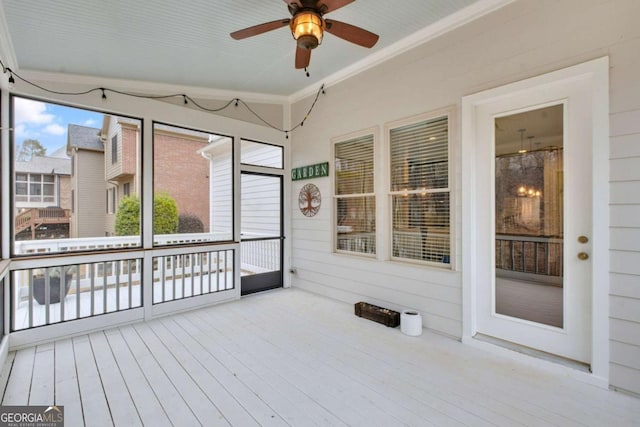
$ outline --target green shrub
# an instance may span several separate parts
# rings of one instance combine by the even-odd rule
[[[197,215],[189,213],[181,214],[180,213],[179,218],[178,233],[200,233],[204,232],[204,227],[203,223]]]
[[[121,236],[140,235],[140,199],[136,196],[127,196],[122,198],[119,204],[115,220],[115,231],[116,235]]]
[[[154,198],[154,234],[172,234],[177,232],[178,228],[178,209],[177,204],[173,198],[166,193],[157,193]]]
[[[155,195],[154,200],[154,223],[153,228],[154,234],[172,234],[177,232],[178,228],[178,210],[176,201],[165,193],[160,193]],[[115,231],[116,235],[121,236],[140,235],[140,201],[139,197],[134,195],[125,197],[120,201],[116,215],[115,224]]]

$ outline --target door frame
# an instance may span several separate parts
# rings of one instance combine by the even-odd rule
[[[609,382],[609,297],[609,230],[609,177],[609,61],[607,56],[597,59],[467,96],[462,98],[462,157],[461,161],[462,189],[462,287],[463,296],[462,342],[473,343],[478,342],[474,338],[477,332],[477,263],[478,217],[483,214],[478,207],[476,196],[476,108],[516,93],[559,82],[588,79],[590,88],[592,116],[592,197],[593,232],[592,258],[597,261],[592,263],[591,370],[594,381],[607,388]]]
[[[240,274],[240,295],[243,296],[258,292],[285,287],[284,278],[284,268],[285,264],[284,259],[285,250],[284,246],[285,240],[285,223],[284,219],[285,209],[284,198],[285,200],[284,178],[284,174],[280,172],[276,173],[243,169],[240,172],[240,181],[243,175],[261,176],[279,179],[280,201],[280,235],[276,237],[245,239],[240,234],[240,245],[239,254],[241,260],[242,254],[242,242],[254,241],[271,240],[279,239],[280,243],[280,270],[272,272],[264,273],[248,276],[244,276],[245,287],[243,289],[243,276]],[[276,280],[280,283],[276,285],[263,286],[263,281]],[[242,184],[240,184],[240,205],[242,202]],[[240,230],[242,230],[242,216],[241,214],[239,219],[240,225]]]

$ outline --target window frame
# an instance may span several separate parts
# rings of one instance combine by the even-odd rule
[[[376,126],[336,137],[331,139],[331,159],[329,167],[331,179],[332,213],[332,252],[337,254],[375,259],[379,257],[380,249],[380,200],[378,192],[380,187],[379,178],[379,128]],[[335,162],[336,162],[336,145],[368,136],[372,136],[373,164],[373,188],[371,193],[363,193],[344,195],[338,195],[336,186],[337,174]],[[338,238],[337,234],[338,218],[338,200],[348,198],[358,198],[373,197],[374,201],[373,205],[375,222],[374,241],[374,252],[360,252],[338,249]]]
[[[415,264],[423,266],[434,267],[440,270],[455,270],[456,249],[455,244],[455,211],[457,204],[457,196],[453,171],[454,153],[453,136],[456,128],[455,113],[454,107],[447,107],[385,123],[384,129],[385,141],[384,151],[386,155],[384,167],[385,175],[385,197],[387,205],[387,219],[384,229],[388,231],[387,248],[390,260],[399,262]],[[391,131],[401,127],[427,121],[447,118],[447,188],[435,188],[424,191],[428,194],[447,193],[449,197],[449,263],[422,260],[393,256],[393,197],[399,195],[423,193],[423,189],[410,191],[392,190],[391,149]]]
[[[236,145],[240,145],[236,137],[219,132],[204,130],[198,127],[192,127],[185,125],[176,124],[168,121],[155,120],[151,120],[151,141],[152,139],[150,158],[151,156],[151,197],[153,201],[156,195],[155,180],[156,182],[155,163],[156,148],[155,133],[156,126],[165,126],[192,132],[205,133],[211,135],[216,135],[230,140],[231,148],[230,152],[231,156],[230,160],[231,166],[231,238],[224,240],[208,240],[189,242],[178,241],[162,244],[156,243],[156,235],[153,230],[153,225],[151,233],[153,242],[151,246],[155,249],[161,249],[184,246],[201,246],[225,244],[235,242],[236,218],[236,175],[237,171],[236,162]],[[152,201],[152,219],[154,214],[154,205]],[[202,147],[206,147],[209,143]]]
[[[92,112],[103,115],[108,115],[128,118],[139,121],[140,140],[143,141],[145,120],[142,116],[137,116],[92,106],[72,104],[58,98],[48,98],[27,94],[9,93],[9,121],[11,128],[15,127],[16,113],[15,103],[17,99],[29,100],[62,107]],[[40,252],[16,253],[16,241],[14,233],[9,233],[9,248],[8,253],[4,255],[17,260],[23,258],[47,258],[53,255],[72,256],[100,252],[109,252],[114,250],[110,247],[98,248],[94,247],[78,249],[62,250],[55,252]],[[10,212],[16,212],[15,187],[16,180],[15,175],[16,135],[11,131],[9,141],[9,187],[11,192],[10,197]],[[142,250],[144,246],[144,236],[142,226],[138,235],[140,241],[134,246],[129,246],[127,250]],[[76,191],[71,199],[74,206],[73,214],[77,214],[79,197]],[[59,179],[55,179],[55,202],[58,203],[60,191]],[[142,160],[144,156],[144,147],[141,145],[138,162],[138,167],[142,170]],[[14,231],[16,219],[15,214],[9,214],[10,229]],[[140,224],[144,223],[144,213],[141,205],[140,214]],[[74,167],[74,172],[77,172],[75,162],[77,157],[73,155]],[[142,186],[143,175],[139,177]],[[105,236],[99,235],[94,238],[100,238]],[[107,156],[105,152],[105,162]]]
[[[38,204],[42,207],[56,203],[58,198],[57,189],[58,188],[57,184],[58,180],[55,174],[23,172],[19,172],[15,174],[13,181],[13,193],[17,204],[18,203]],[[26,191],[22,194],[18,192],[18,184],[23,184]],[[45,188],[51,187],[53,194],[45,194]],[[22,175],[26,175],[26,180],[19,180],[17,175]],[[32,188],[39,188],[39,195],[32,191]],[[53,181],[45,181],[45,177],[51,177]],[[53,200],[44,200],[45,197],[51,198]],[[18,197],[26,199],[18,201]],[[35,179],[38,175],[40,179]]]

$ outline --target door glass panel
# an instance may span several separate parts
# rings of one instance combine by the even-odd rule
[[[495,294],[494,313],[561,328],[563,325],[563,105],[557,105],[495,119]]]

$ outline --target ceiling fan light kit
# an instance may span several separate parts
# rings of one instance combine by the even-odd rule
[[[363,47],[370,48],[376,44],[379,37],[375,34],[353,25],[333,20],[324,20],[324,15],[351,3],[356,0],[284,0],[293,18],[277,20],[257,25],[233,32],[229,35],[234,39],[239,40],[268,32],[288,25],[297,44],[295,63],[296,69],[306,69],[310,62],[311,50],[321,44],[325,30],[338,37]]]
[[[299,13],[293,17],[290,22],[290,26],[293,37],[297,42],[297,47],[312,50],[322,43],[323,34],[325,27],[325,23],[321,16],[311,11]]]

